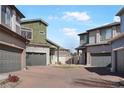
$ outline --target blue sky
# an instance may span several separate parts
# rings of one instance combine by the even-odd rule
[[[49,6],[51,5],[18,5],[17,7],[26,17],[26,19],[29,19],[40,18],[46,21],[49,25],[47,29],[47,37],[51,40],[57,43],[61,46],[65,48],[67,48],[73,50],[78,46],[79,46],[79,37],[76,35],[79,33],[81,33],[88,29],[92,28],[105,24],[110,23],[114,21],[119,21],[119,19],[114,15],[124,6],[120,6],[118,5],[114,6],[110,5],[111,6],[101,5],[89,5],[91,6],[85,5],[70,5],[66,6],[66,5],[61,6],[57,5]]]

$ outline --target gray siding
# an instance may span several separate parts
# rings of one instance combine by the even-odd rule
[[[112,49],[118,48],[124,46],[124,38],[120,38],[122,39],[119,39],[113,42],[112,45]]]
[[[120,26],[121,30],[120,28],[121,32],[124,32],[124,12],[122,16],[121,14],[121,28]]]
[[[94,53],[98,53],[111,52],[111,45],[101,45],[97,46],[91,46],[87,47],[87,52]]]
[[[121,71],[120,64],[121,66],[124,66],[124,63],[123,63],[124,62],[123,55],[124,52],[121,53],[121,52],[118,52],[118,51],[124,51],[122,49],[121,50],[118,50],[119,48],[124,47],[124,37],[113,42],[112,44],[112,70],[114,73],[117,70],[120,72]],[[120,68],[120,70],[118,70],[117,68]],[[117,52],[116,51],[117,51]],[[117,54],[116,53],[117,53]]]

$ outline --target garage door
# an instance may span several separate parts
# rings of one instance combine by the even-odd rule
[[[91,56],[91,64],[92,66],[101,67],[106,67],[111,65],[111,54],[109,53],[92,53]]]
[[[124,50],[120,50],[118,52],[117,50],[117,55],[116,55],[117,57],[116,62],[117,62],[116,65],[117,63],[117,68],[116,68],[118,72],[123,72],[124,74]]]
[[[16,71],[21,69],[21,51],[20,51],[17,49],[4,46],[0,45],[0,73],[11,72],[12,71]]]
[[[42,65],[46,65],[46,54],[44,53],[27,53],[26,56],[26,65],[29,66],[35,66]]]

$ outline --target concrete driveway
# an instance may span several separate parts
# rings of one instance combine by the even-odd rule
[[[15,87],[22,88],[70,88],[91,87],[117,87],[116,82],[118,82],[122,78],[118,76],[109,75],[105,74],[103,75],[99,73],[95,72],[92,72],[92,68],[91,71],[89,69],[85,68],[82,66],[68,66],[70,67],[62,66],[37,66],[35,67],[29,67],[29,69],[25,71],[21,71],[11,73],[19,76],[22,80],[22,82],[18,85]],[[103,71],[105,71],[104,69]]]

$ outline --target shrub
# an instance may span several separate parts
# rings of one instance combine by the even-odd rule
[[[10,82],[15,82],[19,81],[19,77],[14,75],[9,74],[7,81]]]

